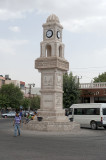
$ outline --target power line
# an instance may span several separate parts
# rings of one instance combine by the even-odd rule
[[[96,69],[101,68],[106,68],[106,66],[101,66],[103,67],[91,67],[79,68],[72,68],[69,70],[74,69],[94,69],[92,68]]]

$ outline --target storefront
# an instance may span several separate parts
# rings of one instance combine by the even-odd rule
[[[88,82],[88,86],[86,82],[86,85],[82,84],[80,84],[81,95],[80,98],[80,103],[106,103],[106,81],[105,83],[104,82],[98,83],[89,84]]]

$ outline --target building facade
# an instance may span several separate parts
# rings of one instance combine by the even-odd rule
[[[0,89],[2,85],[7,84],[11,84],[11,83],[15,85],[16,86],[18,86],[21,90],[25,90],[25,82],[17,80],[11,80],[11,78],[9,78],[9,75],[5,75],[5,77],[2,76],[4,75],[0,75]]]
[[[106,82],[101,82],[97,83],[81,83],[80,86],[81,93],[80,100],[81,103],[106,103]]]
[[[0,89],[2,85],[5,84],[5,76],[4,78],[1,74],[0,77]]]

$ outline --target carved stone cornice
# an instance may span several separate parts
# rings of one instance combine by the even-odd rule
[[[56,57],[41,57],[35,60],[35,68],[38,69],[46,69],[55,68],[60,69],[64,71],[70,70],[69,69],[69,62],[62,58]]]
[[[39,91],[41,92],[39,93],[44,93],[45,94],[49,93],[50,96],[50,93],[65,93],[61,90],[54,89],[50,89],[46,90],[48,89],[44,89]]]
[[[50,25],[55,26],[55,25],[63,29],[63,27],[60,23],[54,22],[49,22],[45,23],[41,26],[43,27],[47,27],[48,26],[49,28]]]

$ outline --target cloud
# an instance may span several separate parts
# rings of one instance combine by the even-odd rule
[[[25,18],[25,13],[24,15],[21,11],[15,12],[8,10],[4,9],[0,9],[0,20],[5,20],[16,19]]]
[[[104,30],[106,33],[106,17],[87,17],[83,19],[71,19],[67,21],[63,21],[63,24],[64,28],[72,32],[97,32],[101,30],[101,32],[99,32],[104,34]]]
[[[0,55],[11,55],[9,56],[14,55],[18,54],[17,53],[17,47],[24,45],[26,45],[28,42],[28,40],[14,40],[0,39]]]
[[[20,32],[20,27],[16,26],[10,26],[9,29],[10,30],[14,32]]]
[[[54,1],[46,0],[8,0],[4,0],[0,1],[0,20],[4,20],[20,18],[25,18],[29,12],[35,12],[42,15],[45,14],[45,15],[55,13],[60,18],[60,22],[63,24],[64,28],[72,32],[83,32],[81,31],[90,32],[99,32],[100,30],[105,31],[106,31],[106,0],[61,0],[52,0]]]
[[[82,79],[80,79],[81,84],[82,83],[89,83],[92,79],[93,81],[93,78],[98,76],[100,74],[104,73],[106,70],[105,60],[106,58],[106,48],[100,48],[102,49],[93,50],[91,55],[87,54],[83,54],[82,60],[83,58],[83,64],[82,62],[80,66],[79,61],[82,61],[78,59],[75,60],[75,62],[73,62],[73,66],[75,67],[70,67],[70,71],[72,71],[74,75],[76,75],[80,77],[81,78],[82,76]],[[72,66],[72,63],[71,64]]]
[[[0,3],[0,20],[4,20],[17,19],[21,19],[26,17],[26,13],[29,12],[35,11],[33,10],[37,7],[33,7],[36,6],[33,4],[37,1],[35,0],[8,0],[10,1],[6,0],[1,0]]]
[[[100,64],[105,64],[106,54],[106,48],[102,48],[102,49],[95,50],[93,55],[94,57],[94,58],[98,59],[98,62],[102,61],[100,60],[104,61]]]

